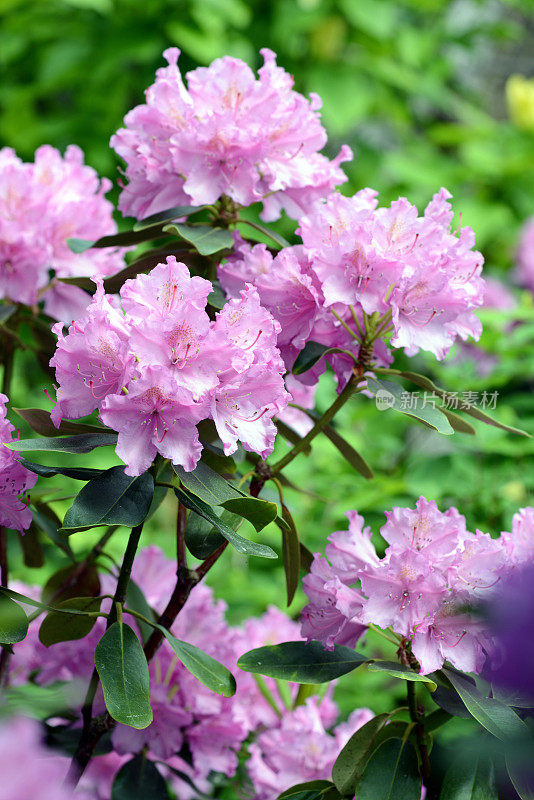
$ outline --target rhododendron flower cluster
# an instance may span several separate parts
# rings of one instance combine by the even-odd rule
[[[329,691],[322,699],[310,698],[305,705],[288,712],[278,693],[275,680],[265,679],[266,686],[279,706],[281,717],[274,712],[251,674],[236,670],[237,659],[252,646],[261,646],[300,638],[299,625],[273,606],[261,617],[248,619],[242,627],[230,627],[225,619],[226,603],[214,599],[212,589],[201,583],[193,589],[185,607],[171,628],[173,635],[202,649],[237,674],[237,692],[232,698],[225,698],[210,691],[187,671],[165,642],[150,663],[150,698],[155,720],[142,731],[118,723],[112,733],[114,752],[94,758],[75,795],[90,798],[107,798],[115,774],[128,757],[146,748],[149,754],[190,777],[201,790],[209,791],[208,775],[214,771],[232,777],[238,768],[238,755],[246,739],[259,733],[256,744],[250,744],[249,773],[259,797],[272,800],[292,782],[294,776],[328,778],[333,762],[352,733],[373,716],[367,708],[354,711],[346,723],[340,723],[329,733],[340,715]],[[31,623],[29,635],[13,657],[12,674],[17,682],[32,675],[35,682],[45,686],[60,681],[79,681],[79,694],[83,697],[93,670],[94,648],[106,629],[105,619],[98,619],[91,633],[79,641],[61,642],[46,648],[38,639],[38,622]],[[161,613],[176,581],[175,565],[154,545],[140,551],[135,561],[132,576],[155,611]],[[181,797],[189,796],[190,788],[170,770],[162,769]],[[101,591],[106,594],[113,591],[114,578],[103,573]],[[100,689],[95,700],[95,714],[105,709]],[[16,583],[16,590],[32,596],[36,593],[30,588]],[[295,701],[299,684],[289,684],[290,695]],[[108,609],[110,601],[104,600],[101,608]],[[303,759],[294,757],[296,747]],[[192,759],[183,756],[188,751]]]
[[[386,207],[377,207],[377,193],[368,188],[349,198],[336,193],[310,207],[310,211],[300,221],[299,231],[304,244],[286,248],[273,257],[265,245],[250,246],[236,237],[236,252],[219,267],[219,277],[225,292],[234,296],[248,281],[256,286],[262,303],[280,323],[279,345],[288,370],[307,340],[349,351],[358,359],[371,345],[371,352],[365,354],[366,360],[378,366],[390,364],[392,358],[384,340],[385,335],[391,333],[390,345],[404,348],[409,356],[421,349],[432,351],[439,360],[445,356],[456,338],[480,337],[481,325],[472,310],[483,304],[484,282],[480,276],[483,260],[481,254],[473,249],[475,236],[469,227],[460,228],[458,236],[451,232],[452,210],[445,188],[435,195],[422,215],[403,197]],[[327,356],[337,376],[341,388],[350,376],[354,362],[350,355],[336,353]],[[298,378],[307,383],[315,383],[324,363]]]
[[[266,48],[260,51],[265,61],[256,78],[249,66],[239,59],[228,57],[217,59],[208,68],[199,68],[187,74],[188,86],[183,83],[177,63],[180,50],[171,47],[163,53],[169,65],[157,71],[156,82],[146,91],[146,103],[131,110],[125,118],[125,126],[111,138],[111,145],[126,164],[127,185],[120,196],[119,207],[124,214],[141,218],[180,204],[212,204],[224,194],[243,207],[262,200],[264,220],[278,219],[282,208],[293,218],[299,218],[314,200],[325,196],[347,179],[339,165],[353,157],[346,145],[332,162],[319,152],[326,145],[327,135],[320,122],[321,99],[314,93],[307,99],[293,90],[293,78],[276,64],[275,54]]]
[[[45,145],[36,150],[34,163],[23,163],[9,147],[0,151],[0,297],[26,305],[35,305],[42,297],[46,314],[56,319],[69,321],[82,312],[90,301],[89,295],[78,287],[50,280],[50,270],[59,278],[106,276],[117,272],[124,266],[121,251],[98,250],[77,254],[72,253],[65,240],[70,237],[93,240],[116,232],[117,228],[112,216],[113,206],[104,196],[112,186],[108,179],[100,179],[92,168],[85,165],[82,151],[75,145],[68,146],[64,157],[53,147]]]
[[[349,530],[336,532],[329,536],[325,558],[316,553],[309,575],[302,581],[310,602],[303,611],[303,636],[321,641],[329,648],[340,642],[352,646],[370,623],[392,630],[409,642],[423,674],[436,670],[447,660],[460,670],[480,672],[493,645],[492,638],[479,616],[468,611],[490,596],[503,575],[509,570],[508,557],[510,550],[523,554],[517,531],[531,514],[524,510],[514,522],[514,537],[495,540],[485,533],[467,531],[464,517],[453,507],[441,513],[434,502],[421,497],[413,509],[397,507],[386,513],[387,521],[380,532],[388,544],[384,557],[380,559],[371,543],[371,532],[357,512],[349,512]]]
[[[22,466],[18,460],[19,453],[4,446],[13,440],[14,427],[7,418],[6,411],[7,396],[0,393],[0,525],[21,531],[27,529],[31,524],[32,516],[27,499],[21,499],[29,489],[33,487],[37,480],[37,476]]]
[[[102,422],[118,432],[117,454],[125,461],[127,474],[138,475],[149,467],[157,452],[189,471],[195,468],[202,450],[196,426],[202,419],[213,419],[227,455],[236,451],[238,439],[246,449],[265,456],[271,452],[277,431],[271,417],[286,407],[288,397],[282,377],[283,365],[275,342],[280,326],[260,304],[257,292],[251,285],[245,288],[238,299],[230,300],[211,322],[205,308],[212,284],[200,277],[191,277],[187,266],[168,256],[166,264],[160,264],[149,273],[127,281],[120,290],[121,305],[103,291],[102,281],[85,315],[71,326],[64,337],[60,323],[55,328],[59,341],[51,365],[55,367],[59,386],[51,420],[58,426],[63,417],[78,418],[98,410]]]
[[[261,733],[256,741],[249,748],[251,756],[248,768],[255,789],[254,800],[272,800],[281,792],[297,784],[310,781],[330,778],[333,765],[340,751],[355,731],[371,719],[374,715],[367,709],[360,709],[353,711],[347,722],[339,724],[331,733],[326,731],[318,703],[316,698],[309,698],[306,703],[285,714],[278,727],[269,729]]]

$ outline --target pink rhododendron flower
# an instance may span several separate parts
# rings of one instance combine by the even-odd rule
[[[112,204],[104,198],[112,185],[106,178],[100,181],[94,170],[83,164],[83,152],[74,145],[68,147],[63,158],[53,147],[45,145],[36,150],[35,163],[23,163],[9,147],[0,150],[0,279],[0,297],[32,306],[43,298],[46,312],[57,319],[69,321],[77,317],[90,300],[90,296],[77,287],[50,281],[49,271],[53,270],[57,278],[105,276],[117,272],[124,266],[121,251],[93,250],[78,254],[72,253],[66,242],[69,237],[93,240],[116,232],[117,228],[112,216]]]
[[[282,376],[284,368],[276,342],[280,326],[260,303],[255,287],[247,287],[210,320],[205,308],[212,284],[200,277],[191,277],[188,268],[169,255],[166,264],[157,265],[150,273],[125,282],[121,290],[121,302],[105,294],[101,281],[94,298],[82,319],[73,323],[65,337],[59,324],[54,328],[59,340],[51,365],[55,367],[59,388],[51,418],[57,427],[63,417],[78,418],[99,410],[100,419],[119,434],[116,451],[126,464],[126,474],[139,475],[149,467],[157,453],[190,471],[196,466],[202,451],[196,426],[203,419],[213,418],[226,453],[234,453],[239,439],[245,449],[267,456],[272,451],[276,430],[271,418],[285,408],[289,397]]]
[[[111,138],[111,145],[126,164],[127,184],[120,196],[119,207],[124,214],[141,218],[180,204],[212,204],[224,195],[242,206],[264,200],[263,218],[269,221],[278,218],[283,208],[296,219],[317,199],[325,196],[347,179],[339,165],[353,156],[345,146],[332,162],[319,152],[326,143],[326,134],[320,122],[320,98],[314,94],[308,100],[294,90],[292,77],[276,64],[275,54],[266,48],[261,51],[264,61],[257,78],[244,61],[229,57],[218,58],[208,68],[199,68],[187,74],[188,86],[184,84],[177,64],[180,50],[170,47],[163,53],[169,65],[157,70],[155,83],[146,91],[146,103],[131,110],[125,117],[125,125]]]
[[[13,441],[14,426],[7,420],[6,411],[7,396],[0,393],[0,525],[21,531],[21,533],[30,526],[32,519],[31,511],[28,507],[28,502],[19,498],[34,486],[37,481],[37,475],[31,472],[21,465],[18,460],[20,453],[12,450],[4,445]]]
[[[386,207],[377,208],[376,192],[366,188],[349,199],[335,193],[300,220],[300,231],[306,253],[320,281],[326,308],[336,304],[359,306],[368,314],[390,312],[393,326],[391,345],[404,348],[409,356],[415,354],[420,348],[430,350],[440,359],[444,357],[456,337],[479,336],[482,328],[471,310],[482,304],[484,283],[480,277],[483,260],[481,254],[473,250],[474,238],[471,228],[461,228],[458,236],[451,232],[452,211],[445,188],[436,194],[420,218],[416,208],[403,197]]]
[[[0,729],[0,767],[2,778],[0,782],[0,800],[22,800],[27,798],[33,800],[72,800],[72,788],[64,785],[69,763],[44,746],[42,728],[35,720],[24,717],[17,717],[3,720]]]
[[[316,698],[309,698],[305,704],[284,715],[278,727],[267,730],[260,734],[255,742],[249,746],[250,758],[247,766],[254,788],[256,800],[274,800],[280,793],[296,784],[319,779],[330,779],[333,765],[343,746],[353,733],[373,717],[372,712],[367,709],[358,709],[352,713],[347,722],[340,725],[329,734],[323,725]]]
[[[513,564],[523,565],[534,560],[534,507],[526,507],[519,510],[512,518],[512,533],[503,532],[501,536],[506,548],[507,555]]]
[[[420,497],[414,509],[397,507],[386,513],[387,521],[380,532],[388,544],[384,557],[379,559],[372,544],[370,529],[363,527],[363,519],[355,512],[349,512],[349,531],[331,534],[326,550],[327,559],[316,553],[309,574],[303,579],[303,587],[310,601],[302,612],[302,633],[309,639],[320,640],[328,649],[337,643],[353,645],[368,623],[392,629],[410,644],[424,674],[440,668],[446,659],[461,670],[480,672],[494,644],[482,621],[468,610],[494,593],[494,588],[510,569],[507,558],[513,551],[514,535],[505,533],[498,541],[480,532],[473,534],[466,530],[465,520],[454,507],[440,513],[435,503]],[[515,531],[522,525],[518,517],[528,520],[528,513],[521,512],[514,520]],[[520,534],[516,540],[521,548]]]

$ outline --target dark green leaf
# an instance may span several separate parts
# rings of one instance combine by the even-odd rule
[[[339,435],[331,425],[327,425],[322,428],[324,435],[331,441],[352,467],[358,471],[364,478],[369,479],[373,478],[374,474],[371,468],[364,459],[344,438]]]
[[[139,586],[130,578],[128,585],[126,595],[126,606],[134,611],[136,611],[146,617],[147,619],[155,621],[155,616],[153,610],[149,605],[143,592]],[[146,642],[152,632],[152,627],[143,621],[136,618],[136,622],[139,627],[143,641]]]
[[[291,604],[298,586],[300,567],[300,544],[295,524],[291,514],[285,504],[281,502],[282,516],[287,524],[288,528],[281,528],[282,538],[282,550],[286,583],[287,605]]]
[[[282,236],[276,232],[258,222],[241,219],[240,222],[247,225],[260,232],[276,244],[280,249],[285,248],[290,246],[289,242]]]
[[[59,428],[55,427],[50,418],[50,414],[46,410],[33,408],[13,408],[14,411],[28,423],[31,429],[42,436],[49,437],[65,436],[90,433],[96,433],[101,434],[106,431],[101,426],[64,420],[60,424]]]
[[[231,249],[234,244],[233,236],[229,230],[221,228],[202,225],[192,225],[177,223],[176,224],[166,225],[163,229],[165,233],[173,234],[178,236],[189,242],[202,255],[210,255],[225,249]]]
[[[52,603],[56,605],[65,600],[78,597],[97,597],[100,593],[100,581],[97,569],[94,564],[72,564],[58,570],[50,576],[42,590],[42,602],[47,604]]]
[[[513,786],[521,800],[534,800],[534,770],[532,762],[532,741],[525,740],[519,749],[516,745],[505,753],[505,760],[507,771]]]
[[[28,630],[28,620],[26,614],[20,606],[9,597],[4,594],[0,594],[0,643],[5,644],[14,644],[20,642],[26,637]]]
[[[334,347],[329,347],[312,341],[308,341],[303,349],[298,355],[292,367],[292,374],[299,375],[305,373],[313,367],[322,357],[335,353],[343,353],[354,359],[354,355],[349,351]]]
[[[427,675],[422,675],[407,667],[396,662],[382,661],[373,661],[368,664],[369,671],[376,672],[383,672],[394,677],[415,682],[423,682],[429,687],[430,691],[435,691],[437,684]]]
[[[472,718],[472,716],[463,703],[458,694],[454,689],[450,689],[442,686],[438,686],[431,696],[435,703],[451,715],[463,718]]]
[[[213,290],[209,294],[207,299],[207,303],[214,308],[218,310],[222,309],[226,302],[226,296],[220,285],[219,281],[212,281]]]
[[[313,553],[300,541],[300,561],[302,569],[306,572],[309,572],[314,559]]]
[[[277,509],[276,504],[248,496],[236,489],[206,464],[200,461],[192,472],[187,472],[180,467],[173,467],[183,486],[197,497],[210,506],[219,505],[234,514],[241,516],[250,521],[258,532],[277,517]]]
[[[70,615],[58,612],[50,612],[44,619],[39,630],[39,638],[42,644],[48,647],[59,642],[81,639],[88,635],[96,623],[97,617],[76,615]],[[76,597],[64,601],[58,604],[61,609],[75,609],[80,611],[95,612],[100,611],[101,598],[89,597]]]
[[[76,681],[71,682],[57,682],[44,686],[29,682],[16,686],[9,686],[3,690],[3,699],[6,703],[3,712],[7,710],[10,715],[21,714],[40,720],[56,716],[67,716],[68,710],[80,705],[80,687]],[[77,743],[79,740],[79,729],[77,735]]]
[[[186,668],[190,672],[204,685],[212,691],[227,697],[234,696],[236,689],[235,678],[229,670],[202,650],[191,644],[177,639],[163,626],[155,626],[162,632],[175,653]]]
[[[206,558],[221,546],[226,540],[214,526],[211,522],[191,511],[187,519],[185,533],[185,542],[188,549],[194,557],[202,560]],[[226,524],[225,514],[229,516],[229,512],[224,512],[221,517],[221,521]]]
[[[485,697],[473,684],[456,672],[449,669],[444,669],[445,674],[459,695],[468,710],[477,721],[492,734],[501,740],[520,739],[528,735],[528,730],[525,724],[513,710],[500,701]]]
[[[430,405],[424,407],[408,408],[403,407],[404,403],[405,391],[400,385],[390,381],[367,378],[368,389],[376,395],[380,391],[383,397],[385,392],[391,402],[390,408],[398,412],[419,420],[430,427],[445,435],[452,435],[454,431],[446,417],[440,411],[438,407],[434,408]]]
[[[21,457],[18,461],[27,469],[42,477],[52,477],[56,475],[63,475],[78,480],[87,481],[102,474],[104,470],[97,469],[68,467],[54,467],[42,465],[29,461]]]
[[[335,786],[332,782],[324,780],[316,780],[292,786],[294,787],[288,789],[278,796],[277,800],[323,800],[325,793],[330,791]]]
[[[274,418],[273,421],[277,428],[277,430],[290,444],[294,445],[300,442],[303,438],[288,425],[281,420]],[[308,455],[311,450],[311,446],[307,445],[302,452]]]
[[[122,466],[117,466],[105,471],[102,475],[89,481],[76,497],[72,505],[66,512],[63,523],[63,530],[80,530],[105,525],[123,525],[127,527],[134,527],[142,523],[149,511],[154,491],[154,481],[152,475],[148,472],[136,477],[126,475]]]
[[[270,523],[276,519],[278,513],[277,504],[249,496],[242,496],[227,500],[221,503],[222,507],[234,514],[242,517],[251,522],[257,532],[261,531]]]
[[[460,416],[452,411],[441,406],[440,409],[441,413],[446,416],[453,429],[457,432],[461,432],[470,435],[475,435],[476,431],[474,427]]]
[[[228,525],[223,522],[206,503],[186,490],[176,487],[174,490],[178,499],[188,508],[210,522],[237,551],[244,554],[270,558],[277,558],[276,553],[269,547],[265,545],[256,543],[246,539],[238,534]]]
[[[202,462],[204,463],[218,474],[226,473],[231,474],[235,473],[237,469],[236,461],[230,456],[226,456],[221,448],[207,442],[203,442]]]
[[[105,633],[95,648],[95,663],[102,685],[106,707],[112,718],[119,722],[138,729],[146,728],[152,721],[153,717],[149,699],[149,673],[147,661],[138,638],[129,626],[116,621]]]
[[[492,686],[492,695],[494,699],[498,700],[506,705],[518,708],[525,708],[530,709],[534,708],[534,697],[522,693],[517,690],[505,688],[494,684]]]
[[[24,565],[31,568],[39,568],[43,566],[44,562],[44,556],[39,539],[39,532],[37,527],[33,521],[32,522],[29,529],[20,537],[20,541],[23,553]]]
[[[136,756],[121,767],[114,780],[111,795],[111,800],[169,800],[169,794],[165,781],[155,765],[143,754]]]
[[[421,780],[419,775],[417,755],[414,746],[409,742],[404,743],[399,739],[388,739],[372,754],[366,766],[358,785],[358,800],[420,800],[421,792]]]
[[[216,506],[221,505],[224,501],[236,498],[240,498],[241,494],[223,478],[206,464],[200,460],[194,470],[187,472],[180,466],[173,466],[173,468],[183,486],[192,493],[211,506]]]
[[[356,786],[371,755],[377,747],[376,740],[377,735],[383,728],[391,715],[383,713],[376,716],[356,731],[343,748],[337,758],[332,770],[332,778],[341,795],[354,795]]]
[[[473,751],[468,757],[457,759],[447,772],[444,779],[440,795],[440,800],[498,800],[493,766],[489,758]]]
[[[69,543],[68,536],[59,530],[61,523],[52,516],[53,512],[45,504],[37,503],[31,507],[33,519],[33,523],[37,525],[55,545],[63,551],[68,556],[71,561],[75,561],[74,554]]]
[[[163,224],[148,227],[138,231],[126,231],[119,233],[102,237],[94,241],[76,238],[67,238],[66,243],[73,253],[82,253],[92,248],[119,247],[126,247],[156,238],[161,237],[164,233]]]
[[[87,453],[98,447],[117,444],[117,435],[110,433],[92,433],[79,435],[51,438],[44,438],[21,440],[15,441],[6,445],[11,449],[19,451],[44,451],[65,452],[77,454],[80,453]]]
[[[238,661],[238,667],[246,671],[294,682],[308,684],[317,684],[331,681],[357,668],[367,661],[366,657],[345,646],[336,645],[332,651],[325,650],[322,643],[296,641],[258,648],[245,653]]]
[[[206,208],[206,206],[201,206],[183,205],[173,207],[149,216],[135,223],[133,227],[134,231],[142,230],[149,227],[166,222],[171,221],[197,213]]]
[[[466,402],[462,400],[460,410],[469,415],[485,423],[496,427],[511,433],[529,437],[531,436],[524,431],[504,424],[494,419],[475,405]],[[387,373],[393,375],[398,375],[407,379],[424,389],[435,394],[443,400],[451,394],[438,387],[429,379],[425,376],[409,371],[404,371],[388,369]]]

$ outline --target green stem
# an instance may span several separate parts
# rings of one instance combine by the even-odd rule
[[[334,316],[351,336],[353,338],[360,342],[360,338],[341,317],[331,306],[330,311]]]
[[[395,639],[373,624],[369,624],[367,627],[375,633],[379,635],[386,640],[391,643],[398,647],[399,643],[399,639]]]
[[[143,523],[132,529],[128,542],[119,574],[116,588],[114,596],[114,602],[108,618],[107,629],[117,620],[117,612],[116,610],[117,604],[123,605],[126,597],[127,590],[134,561],[143,527]]]
[[[282,713],[278,707],[271,693],[262,677],[258,674],[254,674],[253,676],[260,692],[264,698],[270,706],[274,711],[278,717],[282,718]]]
[[[271,474],[276,474],[284,468],[301,452],[307,448],[310,443],[332,419],[353,394],[359,390],[358,385],[363,378],[353,376],[331,406],[326,410],[322,416],[308,433],[282,458],[271,467]]]

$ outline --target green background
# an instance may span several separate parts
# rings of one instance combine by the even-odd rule
[[[534,210],[534,132],[517,127],[508,117],[503,87],[512,73],[534,74],[534,21],[532,1],[373,0],[195,0],[191,2],[112,0],[33,1],[0,0],[1,26],[0,143],[14,147],[22,158],[30,160],[36,147],[46,142],[62,149],[72,141],[85,149],[87,162],[115,181],[118,164],[107,143],[129,108],[141,102],[168,45],[180,46],[183,72],[227,53],[242,58],[255,67],[260,66],[259,48],[268,46],[277,52],[280,65],[292,73],[299,91],[316,91],[323,97],[323,120],[330,136],[327,152],[333,156],[345,141],[356,152],[344,193],[372,185],[386,204],[401,194],[423,206],[443,184],[454,194],[454,208],[475,230],[489,273],[509,279],[519,227]],[[454,504],[467,516],[468,526],[496,533],[509,527],[516,508],[534,502],[534,439],[518,438],[475,422],[477,436],[442,437],[393,411],[379,412],[372,401],[360,394],[339,417],[338,428],[375,469],[375,479],[367,482],[352,470],[328,441],[318,439],[309,458],[300,457],[286,472],[303,491],[285,490],[301,538],[312,551],[323,551],[327,534],[345,525],[344,511],[357,508],[377,532],[384,520],[383,512],[396,504],[412,505],[420,494],[436,499],[442,510]],[[443,366],[425,355],[409,360],[399,356],[397,365],[433,375],[446,389],[499,392],[496,416],[534,433],[532,297],[517,291],[523,322],[510,328],[510,315],[485,312],[482,348],[496,356],[495,369],[484,378],[477,374],[476,357],[459,359],[453,351]],[[263,611],[270,601],[282,605],[284,579],[279,561],[246,560],[229,550],[209,578],[218,595],[227,601],[232,622]],[[394,701],[383,678],[358,674],[343,681],[339,696],[344,710],[364,703],[381,712]],[[47,407],[41,389],[50,385],[27,356],[19,353],[13,405]],[[144,540],[156,542],[172,557],[174,504],[169,497],[149,525]],[[322,379],[317,404],[322,410],[334,397],[332,375]],[[28,581],[41,580],[41,573],[23,567],[20,555],[14,558],[14,575]],[[83,458],[87,466],[117,463],[104,450]],[[82,551],[95,540],[95,534],[78,534],[74,545]],[[273,526],[261,539],[279,549],[279,534]],[[118,535],[109,549],[119,558],[125,537]],[[50,568],[60,566],[55,551],[45,542]],[[299,591],[290,611],[296,615],[305,599]],[[295,225],[282,219],[280,229],[290,237]],[[277,499],[268,486],[263,496]],[[22,425],[22,435],[33,435]]]

